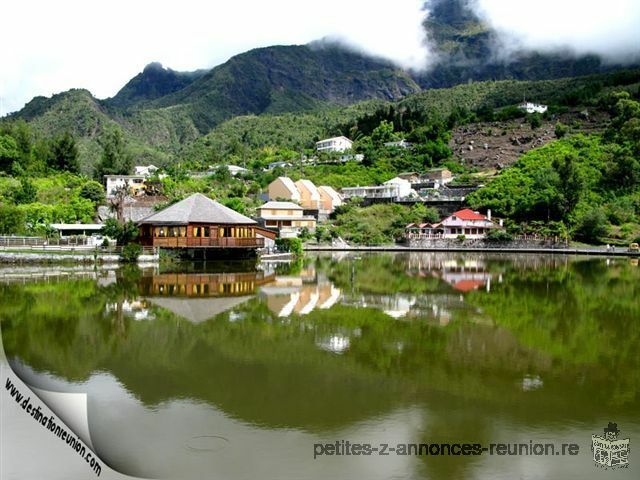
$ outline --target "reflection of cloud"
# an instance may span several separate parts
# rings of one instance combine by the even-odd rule
[[[316,341],[316,345],[323,350],[338,354],[342,354],[348,349],[350,345],[350,338],[342,335],[337,334],[327,337],[325,337]]]
[[[522,381],[522,391],[529,391],[536,390],[542,388],[544,383],[540,376],[536,375],[534,376],[526,375]]]

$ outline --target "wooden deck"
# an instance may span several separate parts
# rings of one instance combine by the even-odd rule
[[[218,248],[222,249],[227,248],[260,248],[264,247],[264,238],[241,238],[225,237],[221,238],[201,237],[140,237],[139,240],[142,245],[147,246],[151,246],[165,248]]]

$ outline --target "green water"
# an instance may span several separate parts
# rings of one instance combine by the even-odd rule
[[[94,447],[106,463],[122,473],[144,477],[179,478],[614,478],[637,478],[640,457],[633,454],[634,441],[640,443],[640,266],[627,259],[583,258],[557,256],[418,253],[398,254],[312,256],[291,265],[283,264],[193,264],[171,269],[99,271],[76,275],[0,275],[0,314],[3,346],[12,369],[28,383],[46,389],[89,393],[89,420]],[[314,459],[314,444],[342,441],[376,444],[417,443],[577,443],[578,456],[324,456]],[[596,467],[591,457],[591,434],[600,434],[610,420],[618,424],[621,438],[631,438],[630,468],[610,473]]]

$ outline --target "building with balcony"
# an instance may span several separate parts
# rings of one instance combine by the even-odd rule
[[[166,248],[198,249],[203,248],[226,249],[256,249],[264,246],[264,239],[258,237],[256,232],[257,222],[197,192],[185,199],[145,218],[138,222],[139,232],[138,240],[142,245]]]
[[[394,201],[416,195],[409,181],[398,177],[396,177],[378,186],[348,187],[342,189],[342,195],[345,200],[356,197],[362,198],[366,200],[374,200],[395,202]]]
[[[335,137],[318,141],[316,144],[316,150],[319,152],[324,152],[328,153],[333,152],[342,152],[352,149],[353,143],[349,138],[342,136],[338,136],[340,137]]]
[[[297,237],[301,229],[306,227],[309,231],[316,229],[316,219],[312,216],[304,215],[304,211],[301,206],[291,202],[269,201],[258,208],[259,215],[258,220],[260,224],[269,229],[277,229],[282,238]]]
[[[146,175],[106,175],[105,177],[106,193],[106,197],[110,198],[114,197],[117,191],[122,188],[127,188],[127,194],[133,196],[145,195],[145,181],[147,177]]]

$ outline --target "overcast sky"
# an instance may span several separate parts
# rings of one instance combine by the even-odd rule
[[[327,36],[338,37],[365,50],[391,59],[404,66],[425,67],[430,56],[425,46],[421,23],[424,17],[423,0],[397,0],[393,2],[364,0],[325,0],[318,2],[295,0],[178,1],[170,2],[143,0],[19,0],[4,2],[0,22],[0,82],[1,114],[16,110],[36,95],[46,96],[75,87],[86,88],[99,98],[111,97],[147,64],[155,60],[175,70],[192,70],[212,67],[225,61],[232,56],[252,48],[277,44],[301,44]],[[637,53],[640,42],[640,0],[586,0],[476,0],[479,12],[510,39],[516,37],[522,45],[548,49],[569,46],[578,52],[618,53],[623,59]]]

